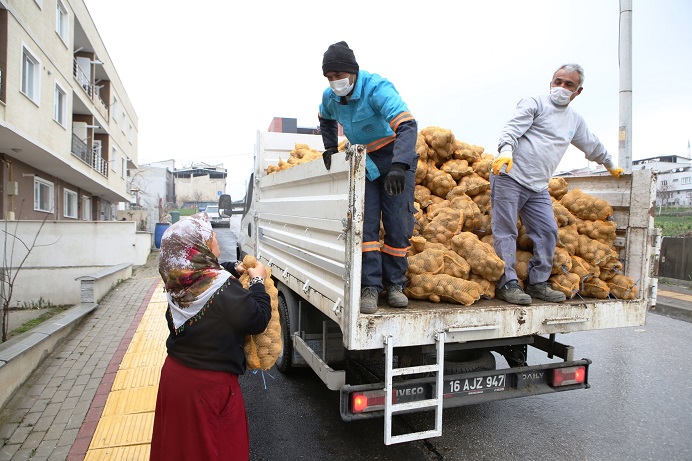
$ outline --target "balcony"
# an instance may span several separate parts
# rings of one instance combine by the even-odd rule
[[[71,150],[73,155],[78,158],[91,167],[91,168],[107,178],[108,176],[108,163],[101,155],[101,145],[95,145],[91,148],[76,135],[73,132],[72,139],[72,146]]]
[[[79,84],[83,89],[91,101],[94,103],[94,107],[105,120],[109,120],[108,111],[108,106],[101,96],[101,90],[102,86],[92,84],[91,79],[79,65],[77,59],[73,58],[73,75]]]

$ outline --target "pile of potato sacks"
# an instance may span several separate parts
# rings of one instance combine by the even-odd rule
[[[451,302],[468,306],[482,298],[494,299],[496,284],[504,272],[504,264],[492,247],[490,188],[489,178],[494,157],[482,147],[457,140],[450,129],[431,126],[419,131],[416,147],[419,158],[416,172],[415,201],[415,227],[409,254],[408,285],[405,290],[408,297],[436,302]],[[584,193],[576,187],[569,191],[565,178],[556,177],[550,180],[549,188],[558,229],[558,238],[550,281],[553,288],[564,293],[569,300],[574,297],[634,299],[637,292],[634,280],[620,273],[623,267],[614,245],[616,230],[612,208],[607,202]],[[533,244],[519,218],[517,224],[518,229],[516,269],[520,284],[524,286],[532,253]],[[322,153],[297,143],[287,162],[266,169],[269,173],[320,158]]]

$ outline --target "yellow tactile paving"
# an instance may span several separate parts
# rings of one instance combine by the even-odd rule
[[[156,398],[161,368],[166,357],[165,342],[168,332],[164,314],[167,303],[161,282],[155,290],[139,325],[122,360],[84,461],[98,461],[102,460],[115,461],[123,460],[132,461],[149,459],[150,446]]]
[[[686,294],[669,291],[662,290],[658,290],[658,295],[660,296],[677,299],[685,301],[692,302],[692,296]]]

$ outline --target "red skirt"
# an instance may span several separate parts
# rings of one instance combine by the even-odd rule
[[[157,398],[151,446],[151,460],[180,461],[209,461],[222,460],[245,461],[249,460],[249,441],[248,426],[244,402],[237,375],[225,372],[201,370],[186,367],[168,355],[162,368]]]

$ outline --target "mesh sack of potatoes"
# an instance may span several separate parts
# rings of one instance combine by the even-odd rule
[[[481,297],[488,299],[495,299],[495,291],[496,287],[494,282],[489,281],[478,275],[474,274],[469,274],[469,280],[475,283],[480,287],[481,293]]]
[[[463,192],[467,195],[471,197],[489,190],[490,186],[489,181],[481,176],[474,172],[474,173],[465,176],[460,179],[456,186],[456,188]]]
[[[476,300],[480,299],[481,293],[480,287],[474,282],[454,277],[444,274],[422,274],[411,277],[404,293],[409,297],[417,299],[425,299],[437,303],[442,301],[453,302],[467,306],[473,304]]]
[[[467,160],[458,159],[452,158],[454,159],[447,160],[439,169],[451,175],[454,180],[458,182],[463,176],[473,173],[473,170],[469,166]]]
[[[420,158],[418,158],[417,163],[417,167],[415,173],[415,184],[418,185],[423,183],[427,175],[428,166],[427,161]]]
[[[451,130],[435,126],[430,126],[421,130],[420,133],[424,138],[427,144],[430,149],[428,153],[428,160],[432,159],[437,167],[440,167],[444,162],[453,157],[453,155],[456,145],[454,135]]]
[[[410,239],[411,245],[408,252],[409,255],[412,255],[420,253],[428,249],[434,249],[438,250],[447,251],[448,249],[444,245],[427,241],[423,236],[415,236]]]
[[[408,265],[406,276],[409,280],[412,276],[422,274],[437,274],[443,271],[445,263],[444,258],[445,250],[429,249],[418,253],[414,254],[407,257]]]
[[[430,221],[430,215],[434,215],[435,211],[441,209],[450,208],[452,203],[448,200],[437,198],[431,201],[432,203],[428,206],[427,211],[428,217]],[[437,196],[432,196],[435,197]]]
[[[488,213],[481,216],[481,223],[474,232],[481,236],[491,235],[492,230],[491,223],[491,216],[489,211]],[[492,239],[490,243],[492,244]]]
[[[471,198],[465,194],[452,196],[454,189],[447,196],[450,201],[450,207],[454,209],[459,210],[462,216],[462,225],[461,230],[466,231],[473,231],[481,225],[482,214],[479,208]]]
[[[431,191],[433,195],[443,198],[456,186],[456,183],[450,174],[440,170],[429,161],[428,164],[428,168],[426,176],[422,184],[427,187]]]
[[[579,293],[582,297],[588,297],[600,299],[608,299],[610,292],[610,288],[606,282],[598,278],[594,277],[590,277],[582,280]]]
[[[278,165],[270,165],[266,170],[267,174],[272,174],[272,173],[290,168],[299,164],[305,163],[322,158],[322,152],[316,150],[311,148],[306,144],[296,143],[293,150],[289,154],[287,161],[285,162],[279,157]]]
[[[615,221],[608,221],[598,220],[594,221],[588,220],[584,220],[577,218],[576,222],[579,233],[587,236],[593,239],[609,245],[612,245],[615,240],[617,227]]]
[[[415,150],[418,155],[420,161],[426,163],[428,159],[430,148],[427,143],[424,135],[419,131],[417,138],[415,146]]]
[[[495,281],[499,280],[503,273],[505,264],[496,254],[491,246],[485,243],[481,242],[475,234],[468,232],[462,232],[452,237],[452,248],[470,264],[471,268],[471,272],[481,276],[490,281]]]
[[[613,251],[612,257],[608,259],[600,264],[599,267],[600,271],[599,278],[605,281],[611,280],[614,276],[618,274],[622,274],[623,266],[622,262],[617,258],[617,254]]]
[[[422,185],[416,185],[414,188],[414,201],[420,204],[421,208],[424,209],[428,207],[432,203],[431,196],[432,195],[430,189]]]
[[[466,160],[470,164],[471,164],[478,160],[483,152],[484,152],[484,148],[480,146],[470,144],[463,141],[457,139],[455,142],[454,158]]]
[[[448,250],[443,254],[444,264],[443,273],[458,278],[468,279],[470,272],[470,266],[464,258],[452,250]]]
[[[587,278],[591,277],[598,278],[600,274],[600,270],[599,266],[590,263],[584,259],[575,255],[571,256],[572,262],[571,272],[575,273],[583,278]]]
[[[564,206],[575,216],[582,219],[595,221],[598,220],[605,220],[613,216],[613,208],[604,200],[594,197],[583,192],[579,188],[575,188],[568,192],[560,199],[560,203]]]
[[[612,257],[613,251],[609,246],[582,234],[580,234],[578,238],[578,243],[575,254],[596,265],[599,265]]]
[[[613,278],[606,282],[610,289],[611,294],[612,294],[619,299],[628,300],[635,299],[637,294],[637,288],[633,279],[625,275],[616,274]]]
[[[578,275],[570,272],[562,272],[550,276],[549,280],[552,288],[563,293],[569,299],[573,298],[575,294],[579,291],[581,278]]]
[[[561,177],[554,177],[549,180],[548,189],[550,196],[555,198],[556,200],[560,200],[568,191],[568,184],[565,178]]]
[[[244,345],[244,349],[247,365],[248,370],[267,370],[273,366],[282,350],[281,331],[278,308],[278,292],[271,277],[271,270],[267,267],[267,276],[264,283],[265,289],[271,300],[271,318],[267,327],[264,332],[256,335],[246,335]],[[243,260],[243,265],[247,268],[251,268],[256,266],[257,262],[255,257],[250,255],[246,255]],[[250,278],[246,270],[238,279],[244,288],[247,288]]]
[[[576,224],[572,224],[558,228],[558,237],[557,246],[566,249],[570,256],[575,254],[578,243],[578,239],[579,233],[578,233]]]
[[[451,238],[461,230],[461,215],[460,211],[447,207],[443,207],[428,213],[429,222],[423,230],[422,236],[430,242],[444,244],[447,248],[451,247]]]
[[[471,198],[478,207],[482,214],[486,214],[490,213],[491,200],[490,199],[490,190],[488,189],[487,191],[477,194]]]
[[[491,154],[483,153],[478,160],[471,164],[471,166],[476,174],[477,174],[484,179],[489,180],[492,164],[494,160],[494,156]]]
[[[575,223],[577,218],[569,212],[569,210],[556,200],[553,199],[552,203],[553,211],[558,227],[567,226]]]
[[[530,237],[528,236],[526,228],[523,224],[519,218],[517,226],[518,230],[517,243],[518,248],[525,250],[532,250],[534,245],[534,244]]]
[[[528,277],[528,264],[533,256],[532,252],[521,250],[517,250],[515,258],[516,258],[515,270],[518,278],[521,280],[526,280]]]
[[[556,247],[553,259],[552,274],[557,274],[561,273],[565,271],[570,271],[572,266],[572,261],[571,256],[567,250],[561,247]]]

